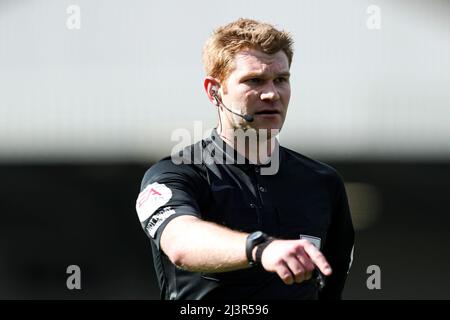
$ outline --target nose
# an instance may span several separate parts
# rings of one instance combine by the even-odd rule
[[[271,82],[265,86],[262,91],[260,96],[261,100],[276,101],[280,99],[280,96],[278,92],[275,87],[274,83],[272,82]]]

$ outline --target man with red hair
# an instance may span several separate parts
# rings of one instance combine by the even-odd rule
[[[272,25],[248,19],[240,19],[216,30],[206,43],[203,53],[205,69],[204,89],[210,101],[218,110],[218,124],[210,136],[184,149],[175,156],[164,158],[149,169],[144,176],[136,207],[143,228],[151,240],[155,267],[163,299],[222,299],[226,298],[281,299],[340,299],[351,261],[354,233],[343,181],[333,168],[279,145],[276,137],[285,120],[291,93],[290,70],[293,55],[292,38],[287,32],[277,30]]]

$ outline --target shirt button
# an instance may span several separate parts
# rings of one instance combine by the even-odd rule
[[[259,167],[255,167],[255,172],[258,173],[260,172],[260,168]]]
[[[266,190],[263,186],[259,186],[259,190],[262,192],[266,192]]]
[[[256,208],[256,205],[252,203],[250,203],[250,207],[252,208]]]

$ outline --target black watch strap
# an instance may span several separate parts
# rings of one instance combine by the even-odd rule
[[[269,244],[275,240],[275,238],[270,237],[269,239],[262,243],[257,246],[255,256],[255,260],[256,264],[260,265],[261,263],[262,256],[263,252]]]
[[[257,231],[252,233],[247,236],[246,245],[246,253],[247,259],[250,265],[253,266],[257,263],[253,260],[252,253],[254,248],[258,245],[266,241],[269,237],[264,233],[260,231]]]

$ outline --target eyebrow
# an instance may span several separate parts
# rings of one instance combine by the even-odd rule
[[[251,73],[250,73],[241,77],[241,79],[246,79],[256,77],[264,77],[265,73],[255,72]],[[288,71],[284,72],[278,73],[277,72],[276,77],[290,77],[290,72]]]

